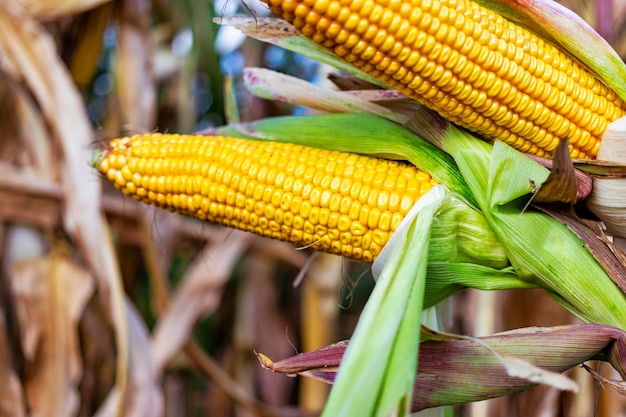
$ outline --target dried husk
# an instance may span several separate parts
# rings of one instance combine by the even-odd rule
[[[626,238],[626,177],[618,176],[614,177],[594,176],[593,181],[593,188],[586,205],[604,222],[608,234],[621,238]],[[626,166],[626,116],[610,124],[603,136],[597,160],[619,163]]]

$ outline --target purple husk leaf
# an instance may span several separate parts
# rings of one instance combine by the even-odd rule
[[[457,338],[439,334],[436,340],[423,340],[420,345],[418,370],[411,408],[415,411],[438,406],[465,403],[517,393],[535,385],[525,379],[509,376],[499,360],[485,346],[470,338]],[[622,377],[626,377],[626,331],[610,326],[599,324],[583,324],[544,328],[525,328],[478,338],[502,355],[519,357],[545,370],[560,373],[591,359],[605,360],[612,364]],[[329,382],[333,381],[342,356],[347,346],[346,341],[319,350],[300,354],[277,362],[263,363],[264,367],[278,373],[307,375]]]

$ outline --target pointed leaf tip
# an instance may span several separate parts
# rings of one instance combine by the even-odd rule
[[[578,179],[570,155],[568,141],[565,137],[560,143],[555,153],[550,173],[548,177],[538,188],[535,193],[533,200],[537,203],[545,203],[560,202],[570,204],[576,203],[578,197]]]
[[[270,358],[263,354],[255,351],[254,352],[262,367],[269,370],[274,371],[274,363]]]

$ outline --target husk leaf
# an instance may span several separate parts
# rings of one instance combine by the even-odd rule
[[[520,278],[539,284],[558,301],[584,321],[609,324],[621,327],[626,326],[626,298],[578,237],[558,221],[547,215],[531,209],[522,212],[532,191],[531,183],[540,184],[547,178],[547,170],[502,142],[497,142],[491,146],[451,126],[447,138],[443,143],[444,147],[455,159],[485,216],[504,247],[508,257]]]
[[[597,359],[609,361],[622,376],[626,376],[624,372],[626,345],[626,332],[614,327],[598,324],[583,324],[546,328],[529,327],[478,338],[442,334],[423,329],[424,340],[419,345],[419,359],[411,410],[416,411],[438,406],[465,403],[516,393],[533,386],[533,380],[510,375],[501,359],[522,358],[533,366],[527,368],[522,363],[522,369],[533,369],[537,367],[549,373],[560,373],[588,360]],[[311,376],[332,383],[348,342],[341,342],[316,351],[301,354],[276,362],[266,359],[263,365],[274,372]]]
[[[352,415],[385,417],[392,413],[402,415],[408,411],[412,393],[419,341],[420,324],[426,272],[426,263],[421,261],[427,258],[430,227],[434,214],[445,192],[440,186],[429,191],[417,204],[423,205],[414,223],[406,230],[406,238],[389,259],[362,313],[340,368],[335,385],[326,404],[322,416]]]

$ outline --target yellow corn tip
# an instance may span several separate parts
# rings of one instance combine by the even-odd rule
[[[113,140],[97,166],[119,189],[137,200],[183,214],[266,236],[364,261],[373,261],[398,225],[420,196],[438,182],[410,164],[347,153],[329,151],[290,144],[220,137],[160,134],[147,134]]]
[[[444,117],[488,139],[499,139],[522,151],[544,156],[551,156],[561,139],[568,137],[572,158],[596,158],[601,136],[609,123],[626,114],[624,103],[600,81],[554,46],[469,0],[265,0],[276,15],[290,22],[305,35],[361,69],[439,113]]]

